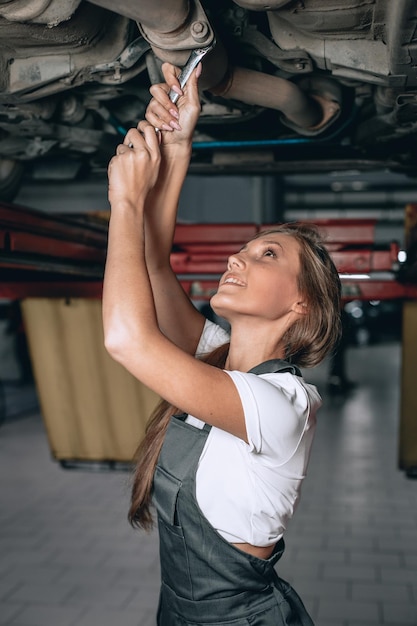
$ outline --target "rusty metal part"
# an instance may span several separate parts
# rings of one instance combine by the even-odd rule
[[[319,123],[312,127],[310,127],[310,131],[320,131],[328,126],[340,112],[341,106],[336,102],[323,97],[317,94],[311,94],[310,97],[318,102],[320,106],[322,113],[322,117]]]
[[[186,23],[189,11],[189,0],[170,0],[170,2],[163,0],[118,0],[117,5],[117,13],[141,23],[143,22],[151,31],[155,31],[161,34],[165,33],[167,34],[175,32],[181,28]],[[116,6],[114,0],[90,0],[92,3],[114,12]]]
[[[207,16],[199,0],[194,0],[186,5],[186,12],[182,1],[168,2],[161,0],[155,1],[138,3],[138,16],[137,21],[143,35],[155,50],[164,51],[187,50],[211,44],[214,38],[214,33]],[[155,11],[156,7],[160,15],[159,19],[155,19]],[[173,22],[173,14],[175,14],[176,22]],[[148,6],[154,6],[151,12]]]
[[[320,124],[323,117],[322,110],[317,100],[310,97],[295,84],[285,79],[240,67],[231,68],[226,80],[210,90],[214,95],[241,101],[245,103],[275,109],[283,112],[286,118],[301,128],[310,128]]]
[[[304,127],[300,127],[293,123],[293,121],[287,118],[280,120],[285,124],[297,132],[305,136],[316,136],[323,132],[338,119],[340,113],[343,100],[340,85],[332,79],[313,74],[297,79],[296,85],[320,106],[321,112],[321,119],[317,124],[308,128]]]
[[[4,4],[1,2],[0,11],[0,15],[9,21],[26,22],[30,22],[42,24],[47,24],[49,27],[54,26],[70,18],[80,4],[81,0],[12,0]]]
[[[289,73],[306,74],[314,71],[312,58],[305,51],[300,49],[284,50],[274,43],[271,39],[256,28],[250,27],[241,30],[240,42],[250,47],[263,57],[282,70]]]
[[[165,0],[144,0],[140,2],[133,0],[122,0],[118,5],[118,13],[135,20],[138,24],[141,34],[151,47],[154,54],[161,62],[168,62],[179,67],[183,67],[187,61],[192,50],[212,45],[215,40],[214,31],[199,0],[173,0],[169,3]],[[205,59],[203,73],[199,82],[201,89],[208,89],[222,80],[227,70],[228,62],[226,53],[222,44],[218,40],[216,46]],[[93,3],[112,10],[114,6],[114,0],[92,0]]]

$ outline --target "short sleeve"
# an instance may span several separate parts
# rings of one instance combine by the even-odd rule
[[[304,432],[309,427],[310,401],[305,388],[297,377],[290,373],[281,373],[258,375],[236,371],[226,371],[236,385],[243,407],[249,444],[251,452],[262,456],[264,462],[277,466],[285,464],[296,452]]]
[[[195,356],[200,358],[222,345],[230,341],[230,335],[222,327],[207,319],[206,319],[200,339],[197,348]]]

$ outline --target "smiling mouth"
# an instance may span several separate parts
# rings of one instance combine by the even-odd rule
[[[222,285],[228,284],[244,287],[245,285],[243,282],[236,278],[234,277],[230,276],[228,277],[222,281]]]

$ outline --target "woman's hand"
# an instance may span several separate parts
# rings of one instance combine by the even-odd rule
[[[155,131],[154,127],[145,121],[141,121],[136,129],[132,128],[127,133],[122,144],[117,146],[116,155],[111,159],[108,169],[109,184],[108,195],[109,201],[112,207],[121,203],[135,208],[143,205],[149,192],[154,186],[158,178],[161,157],[160,150],[160,133]]]
[[[178,79],[181,70],[170,63],[163,63],[162,70],[166,82],[150,86],[150,91],[153,97],[148,106],[145,116],[148,122],[162,131],[162,145],[179,144],[191,145],[192,137],[200,112],[201,108],[198,90],[198,79],[201,73],[201,64],[194,70],[182,91]],[[173,104],[168,95],[171,89],[180,95],[177,104]]]

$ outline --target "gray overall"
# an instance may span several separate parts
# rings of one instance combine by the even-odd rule
[[[195,479],[198,462],[211,427],[207,425],[200,429],[184,422],[186,415],[172,417],[160,455],[155,473],[153,498],[158,514],[161,568],[161,589],[157,620],[158,626],[314,626],[300,598],[288,583],[278,577],[274,566],[285,550],[282,538],[277,544],[270,558],[265,560],[249,555],[230,544],[213,528],[199,509],[195,495]],[[298,374],[296,368],[282,361],[269,361],[250,371],[256,374],[275,371],[291,371]]]

